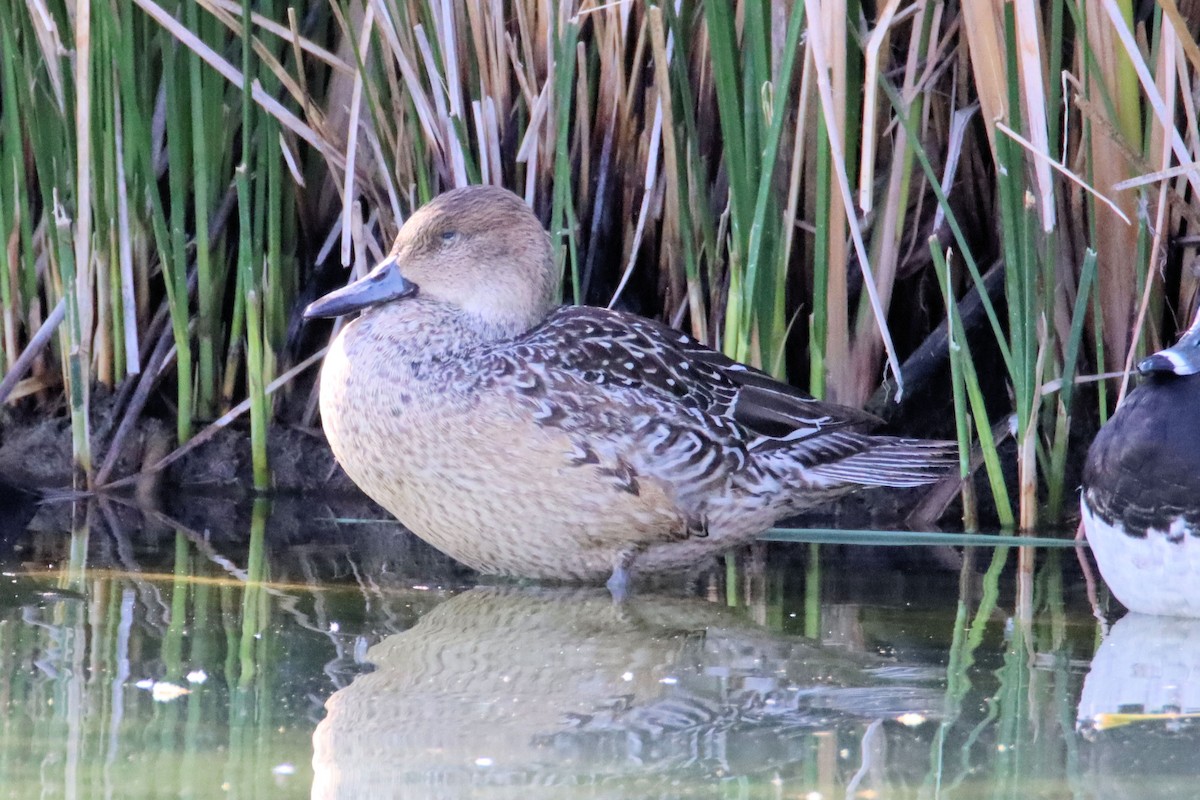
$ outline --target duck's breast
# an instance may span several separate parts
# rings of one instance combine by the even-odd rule
[[[538,423],[532,410],[500,391],[472,391],[462,383],[430,372],[437,367],[405,349],[376,347],[350,326],[332,345],[322,370],[320,399],[323,425],[335,455],[354,483],[419,536],[450,555],[481,571],[557,579],[597,579],[607,575],[617,554],[628,546],[678,538],[687,527],[672,498],[659,482],[642,480],[632,492],[612,478],[614,463],[597,442],[598,462],[580,463],[578,435]]]

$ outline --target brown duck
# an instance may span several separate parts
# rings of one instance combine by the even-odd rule
[[[404,224],[389,255],[365,277],[314,302],[304,312],[310,318],[361,312],[334,340],[321,371],[320,403],[323,425],[336,457],[356,484],[425,541],[481,572],[555,580],[608,581],[615,594],[625,593],[633,564],[641,571],[678,570],[751,538],[785,517],[864,486],[910,487],[935,481],[957,462],[953,443],[869,435],[875,419],[861,411],[819,402],[660,323],[626,313],[590,307],[555,307],[558,279],[548,235],[522,200],[504,189],[478,186],[448,191],[414,213]]]

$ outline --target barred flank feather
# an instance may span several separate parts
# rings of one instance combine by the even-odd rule
[[[755,495],[772,496],[788,508],[809,502],[786,494],[816,491],[811,499],[836,497],[857,487],[912,487],[935,482],[958,466],[956,443],[870,435],[878,420],[865,412],[822,402],[753,368],[734,361],[678,331],[649,320],[616,311],[584,307],[565,307],[552,312],[543,324],[512,341],[498,342],[467,370],[463,380],[483,382],[493,391],[511,382],[535,387],[519,393],[523,401],[551,411],[534,414],[540,423],[579,437],[576,446],[602,432],[607,444],[624,459],[625,470],[670,484],[677,498],[695,498],[687,507],[688,516],[699,516],[733,480]],[[624,412],[613,415],[614,403]]]

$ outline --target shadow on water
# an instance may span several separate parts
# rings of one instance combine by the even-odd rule
[[[390,523],[350,524],[338,504],[280,500],[241,505],[206,499],[183,503],[178,520],[112,503],[44,506],[24,531],[0,541],[0,797],[636,798],[1173,797],[1189,793],[1200,771],[1194,757],[1200,739],[1200,633],[1192,622],[1126,617],[1111,628],[1092,613],[1074,552],[1039,548],[1032,580],[1019,591],[1015,548],[918,543],[886,548],[858,536],[854,544],[793,541],[755,544],[685,586],[642,592],[620,607],[596,589],[485,583]]]

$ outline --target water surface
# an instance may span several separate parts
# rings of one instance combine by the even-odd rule
[[[1089,592],[1074,550],[920,544],[893,547],[805,542],[758,543],[692,580],[648,588],[619,607],[601,590],[482,581],[388,522],[350,522],[337,503],[259,502],[252,505],[204,499],[169,517],[112,502],[48,507],[0,541],[0,797],[395,798],[772,798],[1191,797],[1200,772],[1193,712],[1200,711],[1200,623],[1121,616],[1100,585]]]

